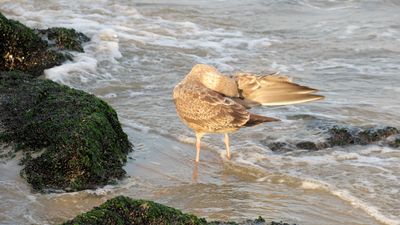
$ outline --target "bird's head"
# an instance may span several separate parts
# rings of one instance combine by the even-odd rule
[[[208,88],[230,97],[238,97],[239,95],[236,84],[235,80],[222,74],[214,67],[209,65],[201,64],[196,64],[192,69],[187,76],[187,79],[197,81],[201,83]]]

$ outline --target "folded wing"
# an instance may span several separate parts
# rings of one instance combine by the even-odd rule
[[[199,82],[188,82],[176,86],[173,93],[177,111],[180,117],[188,126],[197,131],[202,132],[225,132],[237,130],[245,124],[250,118],[250,113],[246,111],[245,107],[237,103],[228,97],[206,87]]]

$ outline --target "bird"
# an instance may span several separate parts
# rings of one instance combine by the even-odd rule
[[[177,113],[182,122],[194,131],[196,138],[196,164],[200,161],[201,138],[206,134],[217,133],[223,133],[226,150],[226,158],[231,159],[229,134],[234,132],[241,128],[254,126],[266,122],[273,122],[280,121],[279,119],[256,114],[249,112],[249,109],[256,106],[273,106],[295,104],[323,99],[325,96],[314,94],[319,90],[294,83],[286,76],[275,73],[264,75],[259,75],[242,72],[237,73],[232,76],[228,76],[221,73],[213,66],[204,64],[196,64],[186,76],[173,88],[173,98],[176,108]]]

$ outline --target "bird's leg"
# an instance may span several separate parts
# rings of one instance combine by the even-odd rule
[[[196,131],[196,160],[195,160],[197,164],[199,162],[200,154],[200,145],[201,139],[204,134],[202,133],[197,133]]]
[[[224,140],[226,147],[226,155],[227,159],[230,159],[230,146],[228,133],[225,133],[224,136],[225,136]]]

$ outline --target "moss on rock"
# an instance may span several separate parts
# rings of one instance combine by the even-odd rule
[[[126,172],[121,168],[126,161],[126,156],[131,149],[127,136],[122,130],[115,111],[106,103],[93,95],[58,84],[49,80],[34,79],[29,75],[18,72],[0,72],[0,108],[1,112],[0,121],[5,126],[5,131],[1,136],[2,141],[12,141],[18,144],[27,155],[22,173],[33,188],[38,190],[51,189],[63,189],[69,191],[91,188],[108,183],[110,179],[121,178]]]
[[[66,56],[63,54],[47,48],[47,43],[41,39],[34,31],[17,21],[9,20],[0,13],[0,71],[20,70],[21,71],[28,72],[36,76],[42,74],[45,69],[59,65],[66,60]]]
[[[395,148],[400,148],[400,137],[397,138],[389,144],[390,147]]]
[[[151,201],[139,200],[133,200],[123,196],[119,196],[110,200],[88,212],[78,216],[74,219],[63,224],[66,225],[71,224],[75,225],[80,224],[126,224],[139,225],[146,224],[148,225],[187,224],[195,225],[206,224],[205,219],[200,219],[193,215],[189,214],[185,214],[176,209],[159,204]]]
[[[360,144],[368,144],[382,140],[390,136],[397,134],[399,134],[399,130],[397,128],[391,127],[384,127],[386,128],[374,129],[370,129],[364,130],[358,133],[355,137],[355,143]]]
[[[82,43],[89,41],[90,39],[85,35],[83,33],[77,32],[73,29],[69,29],[60,27],[54,27],[56,28],[51,28],[43,30],[36,30],[38,33],[42,38],[43,39],[47,40],[50,47],[54,47],[58,49],[59,50],[69,50],[74,51],[83,52]]]
[[[268,142],[268,139],[263,140],[260,142],[264,145],[269,147],[271,151],[278,152],[285,152],[292,151],[295,149],[301,149],[313,151],[329,148],[329,147],[355,145],[361,145],[376,144],[388,146],[395,148],[400,148],[400,138],[391,141],[389,137],[400,134],[400,130],[394,127],[386,126],[388,127],[376,128],[378,127],[364,129],[355,127],[344,127],[334,126],[326,129],[327,136],[326,140],[320,142],[308,141],[301,141],[296,143],[288,142]]]
[[[349,130],[349,129],[344,128],[340,128],[336,126],[333,127],[328,130],[330,136],[327,141],[328,142],[330,146],[343,146],[351,144],[354,144],[354,132]]]
[[[4,15],[0,13],[0,71],[6,71],[19,70],[37,76],[41,75],[45,69],[59,65],[66,60],[71,58],[70,54],[58,51],[62,50],[83,51],[81,43],[90,40],[86,36],[72,29],[60,28],[52,28],[45,30],[34,30],[15,20],[7,19]]]
[[[208,222],[203,218],[199,218],[193,215],[184,213],[178,210],[155,202],[144,200],[134,200],[123,196],[119,196],[107,201],[98,207],[97,207],[86,213],[79,215],[73,219],[64,223],[63,225],[93,225],[97,224],[108,225],[144,225],[142,224],[151,225],[167,225],[171,224],[178,225],[237,225],[241,224],[254,225],[267,225],[264,219],[260,217],[255,220],[249,220],[242,223],[230,222]],[[270,225],[288,225],[290,224],[279,222],[271,222]]]
[[[362,145],[366,145],[376,143],[381,141],[385,141],[389,136],[395,135],[400,133],[400,132],[397,128],[388,126],[381,128],[369,128],[367,129],[338,127],[336,126],[328,130],[330,136],[327,141],[327,145],[332,147],[335,146],[343,146],[353,144]]]

